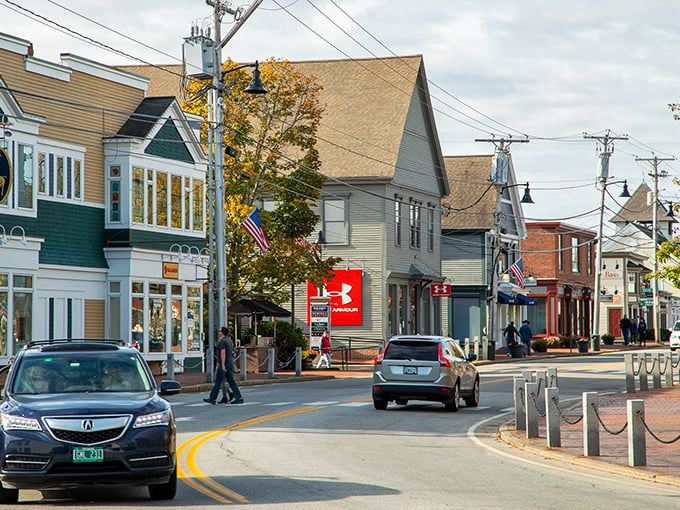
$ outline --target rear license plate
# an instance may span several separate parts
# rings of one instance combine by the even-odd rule
[[[417,367],[404,367],[403,372],[406,375],[417,375],[418,369],[417,371]]]
[[[73,447],[73,463],[99,462],[103,462],[104,458],[103,447]]]

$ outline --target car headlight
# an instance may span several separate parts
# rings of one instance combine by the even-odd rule
[[[164,425],[168,425],[170,421],[169,415],[169,411],[166,411],[144,415],[138,416],[135,421],[134,428],[146,427]]]
[[[37,419],[18,416],[2,413],[4,414],[0,414],[0,424],[4,430],[32,430],[41,431],[42,427]]]

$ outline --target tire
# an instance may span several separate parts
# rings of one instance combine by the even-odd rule
[[[403,406],[407,405],[408,401],[407,399],[399,398],[395,399],[395,401],[397,405]]]
[[[175,498],[177,486],[177,469],[175,468],[169,481],[163,484],[149,485],[148,487],[149,495],[152,500],[169,500]]]
[[[478,378],[476,378],[473,386],[472,393],[469,397],[464,398],[465,403],[467,407],[477,407],[479,403],[480,387],[480,382]]]
[[[444,403],[446,410],[450,412],[457,412],[459,408],[460,392],[459,383],[457,382],[453,389],[453,396],[451,400]]]
[[[387,408],[388,402],[386,399],[373,399],[374,407],[375,409],[380,410],[384,410]]]
[[[19,490],[10,488],[4,488],[0,482],[0,504],[15,504],[18,502]]]

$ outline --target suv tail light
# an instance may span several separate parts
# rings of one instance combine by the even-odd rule
[[[439,344],[438,347],[438,355],[440,366],[445,367],[450,367],[451,365],[449,359],[442,356],[441,348],[441,344]]]

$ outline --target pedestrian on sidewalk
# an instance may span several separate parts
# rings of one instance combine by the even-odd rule
[[[511,356],[510,345],[517,342],[517,338],[520,337],[520,332],[514,327],[514,321],[511,321],[509,325],[505,328],[503,332],[506,343],[506,352],[507,356]]]
[[[210,393],[209,397],[203,400],[208,403],[215,404],[216,400],[225,378],[233,394],[233,399],[229,402],[232,404],[242,404],[244,401],[234,378],[234,353],[233,342],[228,335],[228,330],[225,326],[220,329],[221,337],[217,345],[218,359],[219,360],[214,385]]]
[[[638,331],[638,319],[636,316],[631,322],[630,331],[631,337],[631,341],[632,345],[637,343]]]
[[[644,318],[642,316],[638,325],[638,333],[640,346],[646,346],[646,336],[647,326]]]
[[[631,323],[629,318],[625,314],[620,321],[620,327],[624,341],[624,345],[628,346],[630,339],[630,329]]]
[[[519,330],[519,334],[522,341],[525,346],[528,356],[532,355],[531,350],[531,342],[533,334],[530,325],[530,321],[524,319],[522,325]]]
[[[325,330],[321,337],[320,344],[320,353],[321,355],[317,364],[316,369],[319,369],[324,362],[326,362],[327,368],[331,369],[331,343],[329,335],[328,330]]]

